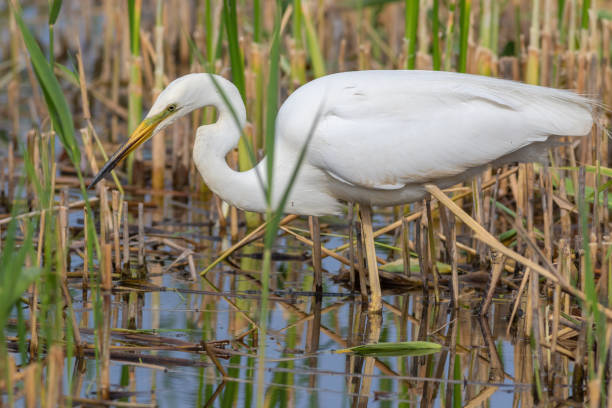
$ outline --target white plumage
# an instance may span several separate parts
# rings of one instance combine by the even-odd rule
[[[421,71],[357,71],[329,75],[315,80],[299,88],[284,102],[277,116],[273,191],[274,203],[278,203],[297,161],[300,152],[311,135],[306,157],[285,209],[289,213],[316,215],[338,213],[341,208],[340,200],[373,205],[394,205],[419,200],[425,195],[424,184],[434,183],[441,187],[448,187],[482,170],[488,165],[520,160],[531,160],[545,150],[553,136],[582,136],[588,133],[593,124],[591,100],[567,91],[478,76],[445,72]],[[226,201],[243,209],[263,212],[266,208],[261,182],[266,183],[265,159],[252,170],[240,173],[229,168],[224,157],[239,142],[239,128],[246,124],[245,109],[239,94],[233,84],[219,76],[214,76],[215,81],[226,96],[237,116],[237,123],[209,74],[191,74],[175,80],[161,93],[147,116],[148,120],[158,118],[171,104],[176,106],[175,112],[159,121],[144,140],[181,116],[201,106],[215,105],[220,113],[217,123],[198,128],[194,149],[195,164],[209,187]]]
[[[445,72],[419,71],[358,71],[331,75],[310,82],[293,93],[280,109],[277,120],[277,142],[281,154],[301,146],[311,123],[318,120],[310,146],[305,171],[322,172],[330,177],[327,187],[335,198],[378,205],[391,205],[421,199],[424,194],[423,184],[433,182],[443,187],[450,186],[490,164],[533,158],[534,142],[546,142],[551,135],[578,136],[587,134],[592,125],[591,101],[571,92],[485,77]]]

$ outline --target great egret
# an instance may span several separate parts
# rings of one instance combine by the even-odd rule
[[[425,196],[424,184],[433,183],[445,189],[483,170],[488,166],[518,161],[532,161],[545,153],[554,136],[585,136],[593,126],[592,101],[568,91],[528,85],[511,81],[457,73],[425,71],[357,71],[329,75],[312,81],[293,92],[279,110],[276,121],[272,201],[277,206],[301,152],[308,142],[307,153],[284,210],[288,213],[320,216],[341,211],[341,200],[360,203],[365,237],[371,237],[371,205],[395,205],[417,201]],[[237,88],[225,78],[209,74],[190,74],[174,80],[158,97],[144,120],[125,143],[108,161],[92,183],[97,183],[125,156],[155,134],[194,109],[212,105],[218,109],[218,119],[215,124],[198,127],[193,152],[195,164],[207,185],[226,202],[245,210],[261,212],[266,211],[266,200],[260,181],[267,185],[265,159],[252,169],[237,173],[226,164],[225,157],[237,144],[246,120],[246,110]],[[368,272],[372,297],[370,310],[381,309],[380,288],[372,241],[365,240],[369,250]]]

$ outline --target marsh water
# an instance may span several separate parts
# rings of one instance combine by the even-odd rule
[[[460,397],[463,404],[482,404],[489,395],[491,405],[533,404],[534,389],[531,344],[507,331],[513,292],[505,285],[497,292],[489,317],[478,318],[477,309],[488,280],[478,270],[462,275],[460,308],[455,313],[450,306],[448,287],[437,304],[431,291],[383,282],[384,304],[383,315],[369,315],[358,290],[350,290],[350,282],[334,283],[339,275],[347,276],[348,268],[332,258],[323,258],[323,293],[312,292],[311,247],[285,235],[277,240],[270,286],[268,324],[264,386],[266,406],[443,406]],[[206,275],[206,280],[191,277],[194,266],[197,274],[232,243],[207,210],[211,204],[167,197],[160,208],[148,208],[144,213],[145,275],[114,280],[110,308],[111,344],[110,396],[121,401],[162,406],[254,406],[259,385],[256,379],[258,351],[253,323],[260,320],[262,244],[256,242],[242,249],[228,262],[217,266]],[[366,357],[336,351],[362,343],[426,340],[444,345],[442,351],[428,356],[388,356]],[[91,351],[84,360],[67,359],[63,383],[65,395],[95,399],[98,383],[96,357]],[[347,242],[347,221],[342,218],[321,218],[324,246],[333,249]],[[84,304],[81,278],[69,279],[74,308],[83,328],[95,319],[91,293]],[[556,364],[554,399],[563,400],[570,394],[570,363],[566,357],[552,356]],[[225,381],[201,345],[216,341],[217,358],[227,374]],[[303,219],[290,224],[294,231],[308,238],[308,222]],[[387,225],[392,215],[383,211],[375,219],[377,226]],[[401,255],[380,247],[378,256],[390,260]],[[77,210],[70,218],[76,229],[83,221]],[[94,343],[94,331],[84,331],[84,341]],[[377,242],[391,246],[394,238],[390,234]],[[75,257],[74,270],[82,269],[81,258]],[[137,233],[132,228],[131,241],[136,246]]]

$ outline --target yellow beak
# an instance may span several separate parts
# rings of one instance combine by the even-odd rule
[[[137,127],[129,138],[110,158],[96,176],[88,188],[92,188],[102,179],[115,168],[118,163],[152,136],[153,132],[159,124],[167,115],[162,112],[162,113],[153,117],[146,119]]]

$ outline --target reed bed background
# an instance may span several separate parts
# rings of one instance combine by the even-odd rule
[[[611,406],[612,265],[610,231],[609,107],[612,103],[612,2],[601,0],[507,0],[219,1],[11,1],[1,5],[0,113],[0,402],[9,406],[108,405],[136,407],[175,404],[267,406],[318,405],[336,400],[346,406],[477,405],[500,402],[526,406],[566,402]],[[569,89],[598,99],[598,124],[589,135],[549,152],[550,166],[527,164],[487,170],[471,183],[442,192],[431,189],[432,199],[409,206],[380,210],[374,219],[385,306],[382,318],[362,313],[363,249],[350,205],[346,217],[321,219],[322,243],[308,232],[319,228],[316,220],[285,218],[269,210],[267,228],[259,227],[264,217],[227,207],[205,187],[190,158],[196,127],[216,120],[212,107],[194,113],[156,138],[92,192],[84,188],[106,158],[138,124],[146,110],[168,81],[189,72],[214,72],[231,78],[247,105],[249,123],[238,149],[227,159],[236,169],[246,170],[273,145],[275,112],[288,94],[307,81],[329,73],[365,69],[426,69],[459,71]],[[405,355],[394,344],[368,353],[330,354],[330,350],[372,343],[410,340],[431,341],[444,347],[429,356]],[[174,377],[183,396],[170,397]],[[171,314],[178,296],[185,312]]]

